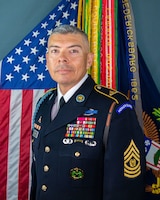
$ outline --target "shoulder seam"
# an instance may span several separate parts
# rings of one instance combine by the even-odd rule
[[[113,100],[118,104],[119,104],[119,101],[115,98],[105,93],[98,90],[97,87],[103,87],[100,85],[95,85],[94,88],[97,92],[103,95],[108,97],[109,98]]]

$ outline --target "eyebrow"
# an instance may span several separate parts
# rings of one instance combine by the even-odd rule
[[[82,49],[82,46],[77,44],[69,46],[66,48],[70,48],[77,47]],[[47,48],[62,48],[60,46],[56,45],[51,45]]]

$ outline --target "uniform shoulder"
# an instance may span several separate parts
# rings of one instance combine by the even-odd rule
[[[50,100],[54,94],[56,90],[56,88],[52,88],[52,89],[47,90],[38,101],[36,105],[36,107],[34,112],[33,121],[33,125],[35,120],[37,114],[41,107],[43,107],[43,105],[44,105],[46,101]]]
[[[97,93],[101,93],[100,94],[105,96],[111,99],[117,103],[115,104],[120,104],[120,103],[128,101],[129,99],[126,95],[118,91],[119,90],[110,89],[104,86],[100,85],[95,85],[95,86],[94,88]]]
[[[52,88],[48,90],[42,95],[42,96],[39,101],[43,102],[45,99],[50,99],[56,90],[56,88]]]

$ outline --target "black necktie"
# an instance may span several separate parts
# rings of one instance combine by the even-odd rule
[[[63,97],[64,96],[62,96],[59,102],[59,109],[62,108],[63,104],[64,106],[65,101]]]

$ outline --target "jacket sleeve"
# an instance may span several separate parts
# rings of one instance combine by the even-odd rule
[[[145,166],[145,162],[144,141],[143,132],[138,122],[137,117],[132,105],[128,102],[116,105],[113,112],[110,124],[109,130],[108,137],[105,150],[104,169],[103,200],[144,200],[144,186]]]

